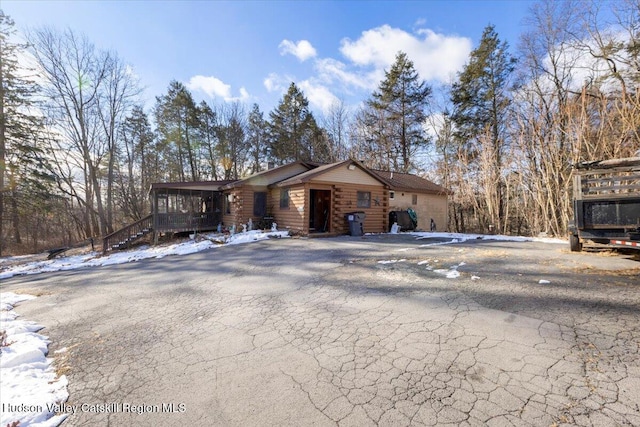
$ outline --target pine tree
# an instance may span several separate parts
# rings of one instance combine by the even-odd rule
[[[205,159],[203,167],[206,167],[205,175],[211,179],[218,180],[219,175],[218,171],[219,157],[217,153],[217,148],[219,144],[220,127],[218,114],[203,100],[198,106],[198,122],[199,138],[201,142],[200,146],[202,151],[202,158]]]
[[[166,165],[170,170],[169,179],[184,181],[189,180],[197,182],[200,178],[199,160],[197,154],[199,150],[199,141],[197,137],[198,123],[198,114],[196,105],[192,95],[182,83],[175,81],[170,82],[167,94],[160,96],[156,98],[155,114],[158,132],[162,146],[175,156],[176,163]]]
[[[295,161],[323,161],[327,155],[322,151],[321,133],[313,115],[309,108],[308,101],[304,95],[292,81],[287,92],[277,107],[270,113],[269,136],[270,157],[279,164]]]
[[[16,43],[11,40],[15,33],[13,20],[0,9],[0,256],[5,248],[8,241],[21,244],[21,217],[29,218],[30,212],[34,214],[40,209],[44,209],[44,202],[52,193],[51,186],[52,178],[43,147],[44,124],[42,119],[31,112],[37,87],[33,82],[22,76],[25,70],[20,71],[17,55],[28,47],[24,44]],[[3,225],[11,223],[11,238]]]
[[[258,104],[254,104],[248,116],[247,137],[250,159],[250,172],[253,173],[260,172],[266,157],[267,147],[267,124],[259,107]]]
[[[154,146],[154,137],[147,115],[141,106],[135,106],[125,120],[120,131],[120,137],[123,143],[119,163],[126,172],[122,171],[119,175],[119,191],[121,199],[120,209],[128,220],[139,220],[149,212],[149,202],[146,197],[150,184],[158,179],[154,167],[157,163],[157,153]]]
[[[414,166],[413,157],[419,149],[425,147],[428,142],[428,138],[424,131],[424,123],[426,119],[426,110],[432,91],[425,81],[420,79],[412,61],[402,52],[398,52],[394,62],[389,71],[385,71],[385,79],[381,82],[377,91],[373,93],[372,98],[367,102],[370,109],[368,121],[379,130],[381,141],[386,142],[383,146],[386,151],[391,150],[390,154],[393,167],[403,172],[409,172]]]
[[[510,93],[510,77],[514,69],[516,60],[508,53],[508,43],[500,41],[494,27],[490,25],[485,28],[479,46],[471,52],[469,62],[458,76],[458,81],[452,86],[451,97],[454,108],[452,119],[456,128],[455,136],[466,157],[475,163],[478,174],[473,181],[485,180],[486,184],[482,190],[490,222],[498,228],[505,226],[504,209],[505,202],[504,185],[502,181],[502,173],[504,166],[504,156],[508,142],[506,131],[508,110],[511,102]]]

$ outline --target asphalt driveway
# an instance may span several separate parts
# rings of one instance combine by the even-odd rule
[[[57,359],[58,368],[69,377],[69,403],[79,409],[63,423],[72,426],[285,425],[537,425],[640,425],[640,264],[617,256],[569,253],[564,246],[551,244],[477,241],[447,245],[403,235],[381,235],[362,238],[286,239],[224,247],[195,254],[107,267],[12,278],[1,283],[1,291],[27,292],[41,296],[15,308],[25,318],[45,325],[53,349],[68,348]]]

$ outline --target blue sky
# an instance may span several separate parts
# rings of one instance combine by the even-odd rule
[[[2,0],[1,7],[15,21],[19,31],[46,25],[83,33],[98,47],[114,50],[131,66],[145,88],[144,100],[149,108],[156,97],[164,93],[172,78],[185,83],[197,99],[217,105],[235,100],[249,104],[257,103],[266,114],[276,106],[292,80],[302,89],[317,113],[327,109],[332,102],[341,99],[348,105],[354,105],[368,97],[377,86],[399,50],[405,51],[422,77],[434,86],[450,80],[466,61],[469,53],[476,46],[486,24],[494,24],[500,37],[515,48],[524,29],[522,22],[532,1],[185,1],[79,1]]]

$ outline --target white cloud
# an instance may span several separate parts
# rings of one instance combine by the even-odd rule
[[[340,101],[328,88],[311,80],[306,80],[297,84],[299,88],[303,91],[305,96],[311,105],[316,107],[326,114],[330,110],[331,106]]]
[[[279,92],[284,93],[288,88],[291,82],[296,81],[295,77],[288,75],[282,75],[275,73],[270,73],[263,81],[264,86],[268,92]]]
[[[232,96],[231,85],[225,83],[219,79],[213,76],[207,76],[197,75],[192,77],[186,85],[189,90],[196,91],[200,91],[205,93],[212,98],[222,98],[225,102],[240,101],[246,101],[251,97],[244,86],[240,88],[240,96]]]
[[[404,51],[413,63],[421,78],[433,84],[441,82],[449,83],[453,75],[461,70],[467,60],[473,44],[469,38],[439,34],[423,27],[424,22],[418,20],[415,25],[421,27],[414,31],[406,31],[385,25],[362,32],[359,38],[354,40],[346,38],[341,41],[339,49],[344,57],[342,60],[330,57],[320,58],[311,44],[304,39],[296,43],[285,39],[279,44],[280,55],[292,54],[302,61],[313,58],[314,73],[304,80],[283,74],[271,73],[263,81],[264,87],[270,92],[284,93],[292,80],[301,88],[312,106],[325,112],[339,99],[334,93],[342,95],[358,95],[375,90],[384,78],[386,72],[394,62],[398,51]]]
[[[356,65],[387,69],[392,65],[398,51],[404,51],[413,62],[416,69],[423,80],[446,82],[453,73],[460,71],[467,60],[472,48],[471,39],[464,37],[442,35],[428,29],[421,29],[414,33],[411,33],[386,25],[362,32],[360,38],[354,41],[345,37],[341,42],[340,52]]]
[[[280,78],[278,74],[274,73],[270,73],[263,81],[263,84],[265,88],[266,88],[268,92],[272,92],[277,91],[280,87]]]
[[[219,79],[213,76],[207,76],[197,75],[192,77],[186,86],[189,90],[198,90],[204,92],[212,98],[218,97],[225,98],[231,98],[231,86],[223,82]]]
[[[327,83],[332,83],[337,80],[345,85],[367,90],[371,90],[377,86],[380,80],[385,76],[382,68],[367,72],[362,72],[362,70],[350,71],[347,65],[340,61],[330,58],[318,59],[315,63],[315,67],[318,73],[318,78]]]
[[[295,56],[302,62],[314,57],[317,55],[316,51],[309,41],[305,40],[301,40],[296,43],[285,39],[280,43],[279,47],[281,55],[291,54]]]

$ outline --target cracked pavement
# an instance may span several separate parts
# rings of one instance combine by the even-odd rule
[[[640,425],[640,264],[622,257],[572,253],[558,244],[476,241],[440,246],[406,235],[381,235],[362,238],[286,239],[223,247],[190,255],[101,268],[18,277],[3,281],[2,291],[23,291],[41,296],[18,305],[17,313],[46,326],[51,352],[65,347],[69,350],[56,356],[58,368],[69,378],[69,404],[86,406],[68,418],[63,425],[137,425],[141,426],[208,425],[426,426],[441,425],[537,426],[572,425],[587,426]],[[99,405],[139,405],[134,409],[99,412]],[[454,267],[461,276],[449,279],[440,272]],[[174,411],[154,409],[172,403]]]

